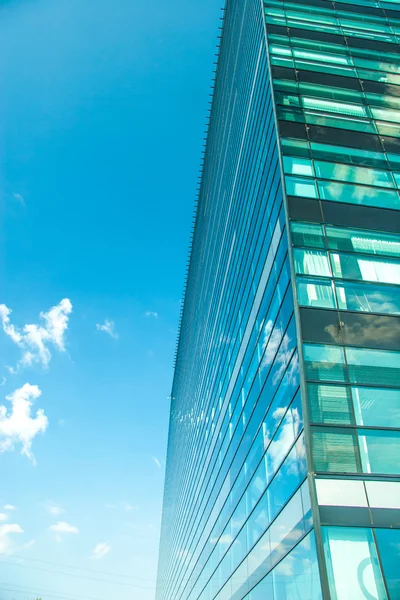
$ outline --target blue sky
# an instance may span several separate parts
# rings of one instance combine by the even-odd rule
[[[221,4],[213,0],[174,0],[164,3],[129,0],[2,0],[0,10],[0,378],[0,416],[0,600],[24,600],[40,595],[45,599],[151,600],[154,596],[172,368],[183,279]]]

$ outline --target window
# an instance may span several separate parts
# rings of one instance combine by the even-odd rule
[[[315,161],[315,165],[316,175],[321,178],[328,179],[365,184],[390,188],[394,188],[395,186],[394,181],[390,172],[380,170],[329,162]]]
[[[332,280],[324,280],[313,278],[297,277],[297,291],[298,301],[301,306],[319,307],[326,308],[332,308],[336,307],[336,303],[333,288]]]
[[[384,481],[366,481],[365,484],[368,497],[369,505],[374,508],[381,508],[400,509],[400,482]]]
[[[308,250],[295,249],[293,253],[296,273],[309,275],[326,276],[331,276],[331,271],[327,252],[322,251]]]
[[[396,389],[361,387],[352,387],[351,392],[354,408],[355,417],[357,425],[383,427],[390,427],[395,423],[400,423],[400,390]]]
[[[400,287],[381,286],[370,284],[360,284],[352,282],[338,282],[336,284],[338,307],[341,309],[354,311],[384,313],[396,315],[400,313]]]
[[[324,181],[318,180],[318,187],[321,199],[338,202],[342,202],[394,209],[400,209],[400,199],[397,191],[393,190],[376,188],[372,187],[356,185],[344,183],[339,183],[335,181]]]
[[[359,432],[360,447],[362,466],[362,470],[367,473],[400,474],[400,432],[388,431],[363,430]]]
[[[364,485],[362,481],[357,481],[345,479],[316,479],[316,485],[318,505],[333,506],[364,507],[368,506]]]
[[[290,176],[286,176],[285,178],[287,195],[291,195],[312,198],[317,198],[318,196],[316,184],[314,180],[306,178]]]
[[[312,447],[315,470],[321,472],[352,473],[356,473],[361,472],[361,465],[359,456],[357,436],[355,431],[350,429],[346,429],[312,426]]]
[[[360,253],[374,254],[383,256],[394,257],[400,257],[400,235],[388,234],[380,232],[355,229],[326,226],[326,232],[329,248],[334,250],[353,251]]]
[[[320,225],[298,222],[291,222],[292,241],[294,245],[301,246],[324,248],[325,246],[325,241],[323,227]],[[399,244],[399,250],[400,248],[400,242]]]
[[[342,386],[314,384],[308,384],[308,400],[310,411],[310,417],[312,422],[317,423],[346,424],[351,424],[353,421],[351,407],[351,396],[349,388]]]
[[[311,160],[302,158],[295,157],[283,156],[283,161],[285,173],[289,174],[298,175],[313,176],[314,172]]]
[[[342,347],[332,346],[326,346],[318,344],[303,344],[304,354],[304,358],[307,378],[311,380],[332,381],[344,382],[347,378],[344,360],[344,353]]]
[[[376,258],[339,253],[331,253],[330,257],[331,259],[332,270],[335,277],[349,279],[396,284],[400,284],[400,262],[389,259]]]
[[[331,527],[322,527],[324,547],[327,564],[329,582],[332,598],[339,600],[360,600],[371,599],[388,600],[384,585],[373,536],[371,529]]]
[[[361,348],[346,348],[346,355],[348,367],[349,378],[352,383],[378,386],[386,385],[384,386],[400,387],[400,352],[367,349]]]
[[[382,565],[387,586],[391,600],[395,600],[399,598],[400,582],[399,556],[400,540],[400,529],[376,529],[375,532]]]

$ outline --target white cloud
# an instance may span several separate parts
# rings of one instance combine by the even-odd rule
[[[145,314],[146,317],[149,318],[153,318],[158,319],[159,316],[157,312],[151,311],[147,311]]]
[[[0,525],[0,554],[11,554],[15,547],[12,537],[9,535],[16,534],[20,534],[24,533],[20,525],[16,524],[7,524],[3,525]]]
[[[35,463],[35,459],[31,451],[32,442],[36,435],[45,432],[48,426],[48,418],[44,413],[43,409],[37,410],[35,418],[31,416],[31,410],[33,402],[42,394],[38,386],[27,383],[5,398],[11,402],[11,412],[8,412],[6,406],[0,405],[0,452],[14,449],[15,445],[22,444],[21,454],[25,455]]]
[[[2,508],[7,511],[12,511],[16,510],[16,507],[15,506],[10,504],[7,504]]]
[[[111,548],[107,543],[98,543],[95,547],[92,553],[91,558],[96,559],[100,559],[104,557],[110,552]]]
[[[4,513],[0,513],[0,521],[3,522],[8,520],[8,515]]]
[[[156,457],[152,457],[152,459],[158,468],[162,468],[162,466],[158,458]]]
[[[115,325],[114,321],[106,319],[105,318],[104,324],[96,324],[96,328],[98,331],[102,331],[106,333],[112,337],[112,338],[117,339],[118,335],[115,331]]]
[[[79,529],[75,526],[68,523],[64,521],[60,521],[55,524],[49,527],[50,531],[56,534],[55,538],[57,542],[61,543],[63,539],[62,535],[66,535],[75,534],[73,535],[79,534]]]
[[[50,501],[45,504],[45,508],[48,513],[52,516],[59,516],[64,513],[65,513],[65,510],[58,504],[52,501]]]
[[[72,305],[69,299],[65,298],[57,305],[53,307],[47,312],[40,312],[40,318],[44,321],[44,325],[28,324],[24,325],[22,329],[17,328],[11,324],[10,319],[11,310],[4,304],[0,304],[0,317],[4,331],[10,338],[22,351],[22,357],[17,366],[17,368],[38,363],[46,367],[50,361],[51,357],[51,353],[48,346],[50,344],[56,347],[60,351],[65,351],[64,339],[64,335],[68,327],[69,314],[72,312]],[[15,369],[11,367],[7,367],[10,373],[15,373]]]

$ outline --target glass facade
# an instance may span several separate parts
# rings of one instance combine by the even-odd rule
[[[352,3],[322,0],[277,1],[228,0],[226,6],[177,354],[172,393],[166,479],[156,600],[363,600],[400,599],[400,33],[400,3],[363,0]]]

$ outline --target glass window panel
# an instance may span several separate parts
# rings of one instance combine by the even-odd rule
[[[297,600],[301,599],[314,600],[322,600],[322,596],[314,532],[312,532],[297,545],[277,566],[273,571],[274,588],[275,596],[268,592],[263,596],[256,596],[256,600],[291,600]]]
[[[369,385],[400,387],[400,353],[392,351],[376,350],[361,348],[346,348],[346,355],[350,382],[355,383]]]
[[[368,507],[368,505],[364,485],[362,481],[357,481],[346,479],[317,479],[316,484],[317,496],[319,505],[328,506]]]
[[[338,114],[343,114],[347,116],[368,117],[367,110],[365,106],[341,102],[324,100],[319,98],[315,98],[303,96],[302,101],[304,108],[333,113]]]
[[[309,404],[311,421],[317,423],[346,424],[351,424],[353,421],[351,407],[351,398],[350,391],[347,387],[343,386],[312,384],[308,384],[308,400]]]
[[[329,248],[338,250],[353,251],[360,253],[365,253],[393,257],[400,257],[400,235],[388,234],[381,232],[360,230],[356,229],[326,226],[326,234]]]
[[[322,472],[353,473],[361,472],[361,467],[358,450],[358,446],[356,433],[350,429],[346,429],[322,427],[312,427],[312,445],[315,470]]]
[[[296,249],[293,252],[294,261],[296,273],[308,275],[331,276],[331,271],[327,253],[323,251],[308,250]]]
[[[322,199],[331,201],[382,207],[383,208],[400,209],[400,198],[396,190],[384,189],[338,182],[334,181],[323,181],[319,180],[318,183],[319,194]]]
[[[306,141],[294,139],[286,138],[281,138],[280,143],[281,141],[281,146],[283,154],[288,155],[292,155],[309,157],[310,155],[309,143]]]
[[[396,474],[400,474],[400,432],[386,431],[372,431],[367,431],[359,432],[360,449],[363,471],[369,473]]]
[[[300,196],[304,197],[317,198],[318,196],[316,184],[314,180],[300,177],[286,176],[285,178],[287,195],[291,195]]]
[[[399,598],[400,590],[400,571],[399,567],[400,539],[400,529],[376,529],[375,533],[381,561],[386,582],[390,597],[391,600],[396,600]]]
[[[325,248],[325,243],[324,232],[321,225],[306,223],[292,221],[290,226],[292,234],[292,241],[294,245],[312,247]],[[400,242],[399,244],[399,251],[400,249]]]
[[[400,111],[392,110],[388,109],[378,108],[371,107],[371,112],[374,118],[386,121],[397,122],[395,123],[400,123]]]
[[[352,387],[351,390],[353,401],[356,423],[363,426],[390,427],[395,423],[400,423],[400,389],[360,387]]]
[[[366,481],[365,483],[369,504],[372,507],[377,508],[400,509],[400,482],[382,481]],[[400,546],[399,551],[400,553]]]
[[[313,307],[334,308],[336,307],[335,297],[334,295],[332,281],[321,280],[315,278],[297,277],[297,291],[298,301],[300,305]]]
[[[322,178],[363,184],[375,186],[394,188],[394,182],[390,172],[375,169],[371,169],[349,165],[319,161],[315,161],[315,165],[316,175]]]
[[[335,277],[360,280],[365,281],[373,281],[392,284],[400,284],[400,262],[389,259],[353,255],[349,254],[335,253],[331,253],[330,257],[331,259],[332,270]]]
[[[289,174],[309,176],[313,176],[314,172],[312,162],[311,160],[302,158],[288,156],[284,156],[283,159],[284,169],[285,173]]]
[[[334,146],[317,142],[310,142],[311,150],[313,158],[317,159],[328,160],[336,162],[375,166],[387,169],[388,165],[385,154],[378,152],[356,149],[358,148],[349,148],[338,146]]]
[[[371,529],[331,527],[322,527],[324,547],[327,564],[329,582],[332,598],[339,600],[362,600],[371,599],[388,600],[384,585]]]
[[[376,134],[377,129],[373,121],[359,118],[351,118],[351,116],[344,116],[336,114],[335,115],[331,114],[312,111],[305,109],[303,113],[303,118],[306,123],[348,130]]]
[[[337,298],[339,308],[352,311],[371,312],[394,314],[392,315],[400,314],[400,287],[382,286],[367,284],[360,284],[352,282],[340,282],[336,282]]]
[[[334,346],[326,346],[318,344],[304,344],[303,346],[306,375],[308,379],[314,380],[343,382],[347,379],[346,375],[343,348]]]

